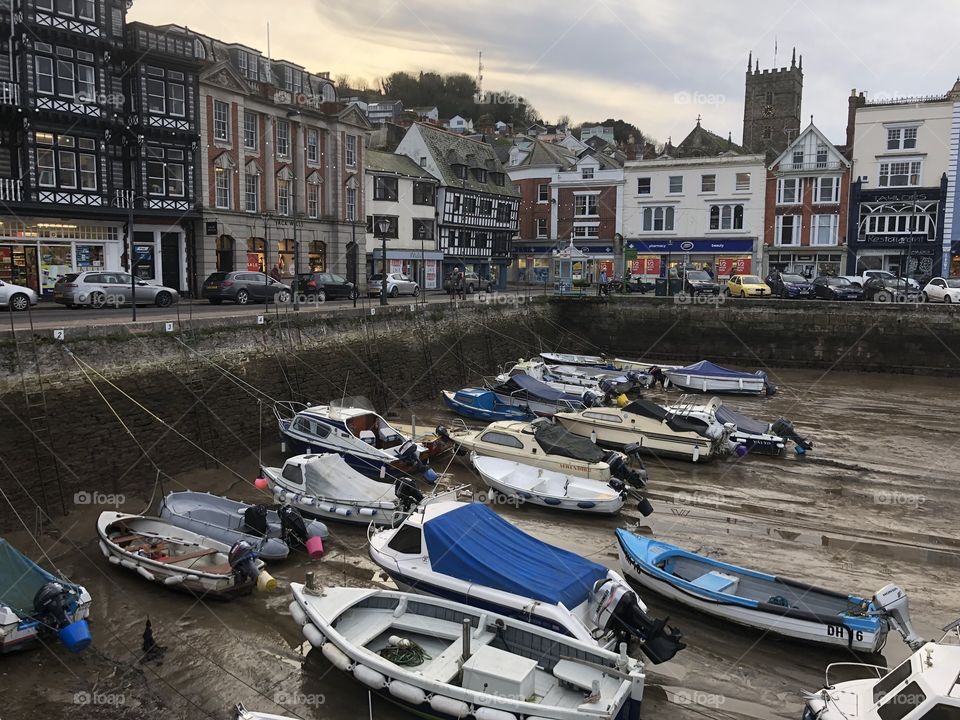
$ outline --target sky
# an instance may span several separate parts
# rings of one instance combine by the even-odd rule
[[[900,0],[732,0],[708,2],[704,0],[524,0],[520,2],[474,3],[418,0],[135,0],[127,19],[159,24],[174,22],[225,41],[242,43],[266,51],[269,21],[272,56],[301,64],[312,71],[366,78],[370,83],[397,70],[477,73],[478,51],[483,51],[485,91],[507,90],[530,101],[548,123],[568,114],[574,122],[623,118],[659,141],[680,142],[701,115],[703,127],[739,142],[742,131],[744,79],[749,51],[763,68],[788,66],[793,46],[802,57],[804,74],[802,124],[811,119],[836,143],[844,142],[847,100],[853,87],[873,98],[943,94],[960,74],[960,16],[952,0],[924,0],[915,6]]]

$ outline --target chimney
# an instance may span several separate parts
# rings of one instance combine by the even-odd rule
[[[636,142],[633,134],[630,134],[627,140],[627,143],[625,148],[625,152],[627,160],[636,160],[637,158]]]
[[[856,88],[853,88],[848,99],[848,114],[846,132],[846,140],[847,154],[852,157],[853,147],[855,137],[855,121],[857,109],[864,106],[866,101],[863,91],[858,94]]]

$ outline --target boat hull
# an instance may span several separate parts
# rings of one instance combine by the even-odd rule
[[[492,422],[502,420],[528,420],[533,418],[534,413],[528,411],[521,405],[515,402],[505,402],[497,395],[497,399],[504,405],[509,406],[501,410],[490,410],[476,407],[457,401],[451,392],[443,391],[443,397],[446,404],[452,411],[464,417]]]
[[[569,431],[584,437],[592,437],[596,432],[596,444],[618,451],[639,442],[641,453],[661,457],[668,457],[702,463],[713,459],[716,452],[715,443],[707,438],[692,434],[688,437],[680,437],[675,434],[640,430],[635,428],[619,428],[587,422],[570,416],[557,415],[556,419]]]
[[[669,370],[664,373],[672,385],[680,389],[700,393],[707,393],[753,395],[767,395],[767,380],[759,376],[743,378],[727,378],[700,376]]]
[[[277,499],[290,505],[306,517],[317,520],[368,526],[372,523],[389,527],[397,525],[407,517],[407,513],[398,512],[394,506],[367,505],[353,501],[334,499],[307,497],[282,484],[278,476],[264,468],[263,477],[267,480],[269,489]]]
[[[40,639],[40,627],[38,623],[27,618],[20,618],[12,609],[5,607],[0,607],[0,650],[0,655],[33,648],[37,645]],[[77,608],[66,616],[71,622],[89,618],[91,601],[87,601],[78,604]]]

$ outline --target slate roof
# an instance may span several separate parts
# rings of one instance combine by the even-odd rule
[[[696,127],[688,134],[686,138],[669,153],[673,157],[681,158],[690,157],[714,157],[724,153],[748,154],[744,148],[721,136],[702,127],[698,121]]]
[[[562,169],[568,169],[576,163],[576,154],[564,147],[556,144],[544,142],[540,140],[534,139],[529,151],[522,161],[513,167],[551,167],[558,166]]]
[[[427,179],[435,182],[436,178],[407,156],[372,149],[368,149],[364,152],[365,170],[370,173],[386,173],[410,177]]]
[[[519,190],[509,178],[492,145],[467,138],[462,135],[450,132],[425,123],[415,123],[442,176],[442,182],[446,185],[495,194],[519,196]],[[465,164],[469,170],[466,180],[458,178],[453,169],[454,164]],[[487,170],[487,182],[479,182],[472,171],[475,167]],[[504,175],[504,185],[497,185],[491,177],[496,171]]]

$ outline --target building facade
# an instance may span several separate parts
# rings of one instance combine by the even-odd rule
[[[437,179],[439,185],[436,199],[438,248],[443,254],[443,275],[457,269],[475,272],[481,275],[495,275],[500,287],[505,285],[508,267],[511,261],[511,246],[518,229],[519,191],[507,175],[492,146],[424,123],[414,123],[398,146],[396,152],[406,156]]]
[[[366,242],[369,273],[400,272],[417,281],[423,289],[436,289],[440,286],[443,255],[437,248],[436,227],[436,212],[437,179],[407,156],[368,149],[365,156],[366,210]],[[385,269],[382,260],[383,253],[379,226],[381,220],[387,220],[387,265]]]
[[[944,261],[942,271],[945,276],[960,277],[960,80],[958,80],[951,93],[953,103],[952,112],[947,189],[945,208],[943,250]]]
[[[794,49],[790,67],[759,70],[759,59],[753,67],[752,52],[748,59],[745,83],[744,112],[742,146],[747,153],[766,155],[768,162],[772,161],[798,136],[801,129],[801,109],[803,82],[802,55],[798,65],[796,53]]]
[[[338,103],[334,86],[326,74],[314,74],[293,63],[266,58],[256,49],[203,37],[206,55],[200,81],[202,243],[198,256],[198,281],[212,273],[245,270],[278,271],[285,282],[291,282],[296,274],[309,271],[332,271],[360,284],[364,283],[364,146],[370,124],[359,108]]]
[[[822,274],[843,275],[846,246],[850,163],[836,147],[811,123],[770,166],[766,181],[765,242],[767,249],[766,269],[800,274],[811,278]]]

